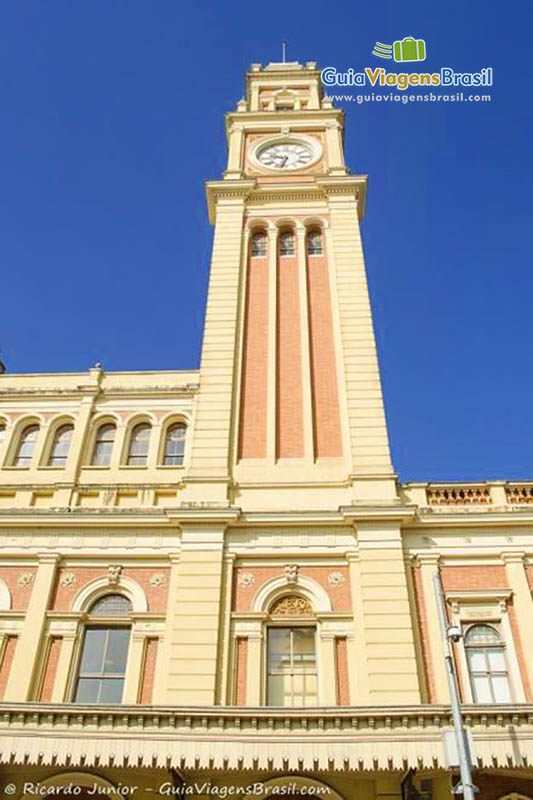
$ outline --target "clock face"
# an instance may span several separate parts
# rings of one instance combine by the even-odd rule
[[[282,142],[284,143],[266,145],[258,151],[257,156],[258,161],[264,166],[271,169],[286,170],[301,168],[310,163],[313,159],[313,154],[311,148],[302,143],[294,142]]]

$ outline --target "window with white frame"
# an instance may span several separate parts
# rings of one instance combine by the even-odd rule
[[[116,433],[116,427],[114,423],[107,423],[102,425],[97,429],[91,462],[92,466],[109,466],[111,461],[112,451]]]
[[[33,456],[38,435],[40,429],[38,424],[33,424],[26,427],[21,433],[14,461],[14,466],[22,467],[26,467],[30,466]]]
[[[268,628],[267,647],[267,705],[272,706],[296,707],[317,706],[317,675],[315,645],[316,627],[306,626],[276,627]]]
[[[508,703],[512,702],[511,690],[505,652],[505,645],[500,633],[494,625],[482,624],[473,624],[465,631],[464,642],[472,694],[475,703]]]
[[[129,620],[132,610],[131,602],[121,594],[108,594],[96,601],[89,610],[87,623],[84,632],[83,642],[74,693],[74,702],[100,704],[121,702],[122,698],[131,630]]]
[[[128,454],[127,464],[131,466],[145,466],[147,462],[152,426],[147,423],[139,423],[132,429],[130,440]]]
[[[270,706],[296,707],[317,706],[318,699],[316,649],[316,626],[314,612],[308,600],[304,597],[290,594],[279,597],[272,604],[269,610],[269,620],[267,631],[266,674],[266,704]]]
[[[74,428],[73,424],[65,424],[58,428],[55,434],[48,462],[49,466],[61,467],[65,467],[68,456]]]
[[[183,423],[175,423],[168,428],[166,433],[163,457],[163,464],[167,466],[183,466],[184,460],[187,426]]]

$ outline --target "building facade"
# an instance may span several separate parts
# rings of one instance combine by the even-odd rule
[[[343,154],[343,115],[321,92],[320,73],[314,63],[252,64],[244,97],[227,117],[228,163],[223,179],[206,184],[214,241],[200,370],[108,374],[98,365],[83,374],[1,375],[0,384],[0,764],[5,793],[23,799],[35,793],[148,797],[158,793],[199,797],[234,795],[325,794],[336,800],[398,800],[403,797],[445,800],[456,778],[449,701],[433,576],[440,575],[449,617],[463,632],[453,652],[466,721],[471,734],[476,783],[484,800],[533,798],[533,483],[399,484],[391,463],[360,231],[365,208],[366,176],[349,174]]]

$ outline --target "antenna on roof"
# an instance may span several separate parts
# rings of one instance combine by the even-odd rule
[[[285,63],[286,63],[286,54],[287,42],[286,40],[282,40],[282,62]]]

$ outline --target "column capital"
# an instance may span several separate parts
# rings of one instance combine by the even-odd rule
[[[38,554],[38,560],[39,564],[54,564],[58,563],[61,559],[61,554],[53,552],[51,553],[42,553]]]
[[[440,552],[436,551],[429,552],[424,552],[412,555],[412,560],[415,564],[417,563],[421,566],[433,566],[439,568],[441,561],[441,556]]]
[[[504,551],[500,553],[500,557],[504,563],[524,563],[526,555],[524,551]]]

